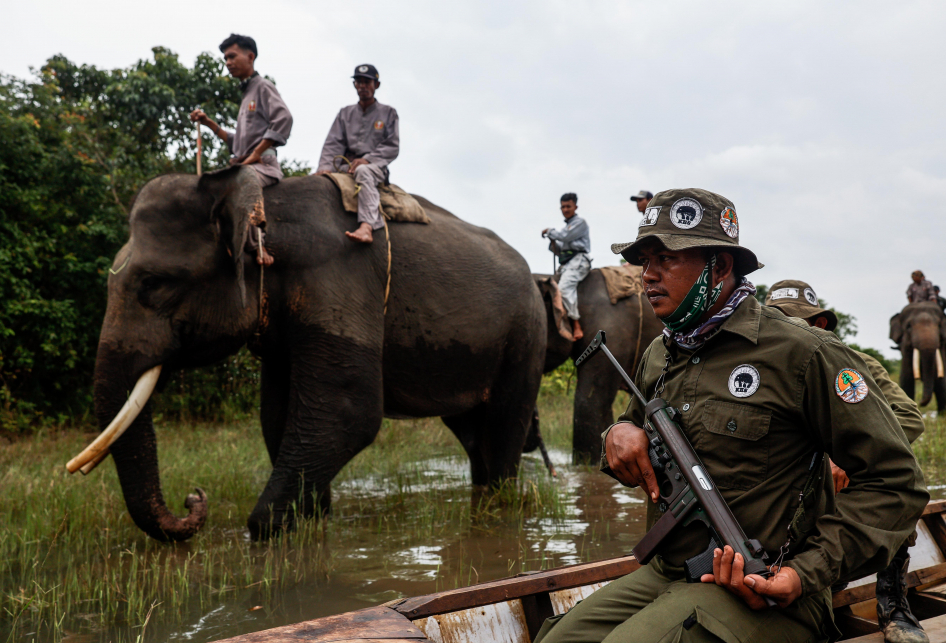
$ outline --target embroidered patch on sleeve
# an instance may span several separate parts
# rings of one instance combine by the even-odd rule
[[[720,224],[723,230],[729,237],[734,239],[738,237],[738,220],[735,210],[731,207],[727,207],[722,210],[720,217]]]
[[[383,130],[384,128],[384,122],[381,120],[376,120],[374,124],[374,129],[377,130]]]
[[[256,110],[256,100],[252,100],[248,102],[247,110],[251,112],[255,112]]]
[[[671,222],[678,228],[683,229],[691,229],[697,226],[702,219],[703,213],[702,205],[694,199],[688,198],[683,198],[678,200],[671,206],[670,215]]]
[[[647,207],[639,224],[639,227],[650,226],[655,225],[662,206]]]
[[[798,299],[798,288],[780,288],[770,293],[770,300],[773,301],[786,298]]]
[[[743,364],[734,369],[730,375],[728,385],[732,395],[739,398],[745,398],[751,396],[757,391],[760,385],[760,374],[756,368],[747,364]]]
[[[845,368],[840,371],[836,377],[835,388],[837,395],[846,402],[853,404],[862,401],[867,395],[869,391],[867,384],[859,372],[851,368]]]

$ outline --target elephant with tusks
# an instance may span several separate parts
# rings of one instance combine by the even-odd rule
[[[890,321],[890,339],[895,342],[902,355],[900,378],[899,385],[911,398],[915,398],[915,380],[920,379],[923,384],[923,398],[919,403],[921,407],[927,405],[935,393],[938,411],[946,410],[946,381],[944,377],[943,351],[946,346],[946,316],[935,302],[925,301],[909,304],[899,313],[893,316]]]

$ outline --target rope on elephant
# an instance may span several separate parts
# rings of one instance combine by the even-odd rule
[[[259,300],[259,315],[256,333],[258,337],[260,333],[260,328],[263,322],[263,309],[264,267],[262,259],[263,245],[260,228],[256,226],[257,240],[257,258],[260,269]]]
[[[389,296],[391,279],[391,269],[392,259],[391,244],[389,230],[386,218],[382,217],[382,220],[384,224],[387,247],[387,277],[384,298],[384,302],[383,315],[386,316],[387,304]]]

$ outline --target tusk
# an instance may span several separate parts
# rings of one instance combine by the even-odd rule
[[[944,366],[942,357],[940,349],[937,349],[935,354],[936,360],[937,378],[941,378],[944,377]]]
[[[147,371],[139,378],[128,399],[116,416],[101,434],[81,453],[67,463],[66,468],[71,474],[81,469],[84,474],[88,473],[108,455],[109,448],[125,431],[133,423],[148,400],[157,383],[162,367],[158,365]]]
[[[918,349],[914,348],[913,351],[913,371],[914,379],[920,379],[921,375],[920,370],[920,355]]]

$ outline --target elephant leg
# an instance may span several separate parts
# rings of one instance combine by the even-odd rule
[[[937,378],[934,383],[934,388],[937,404],[937,412],[943,412],[946,408],[946,379],[942,378]]]
[[[910,399],[915,399],[915,380],[913,376],[913,353],[912,349],[908,348],[902,350],[901,369],[899,381],[899,385]]]
[[[275,467],[288,416],[290,381],[290,366],[287,359],[270,358],[263,361],[261,372],[261,423],[263,435],[270,459],[271,464]]]
[[[485,405],[481,405],[457,415],[442,417],[443,421],[459,440],[470,459],[472,484],[476,487],[485,487],[489,480],[489,472],[488,461],[482,443],[480,433],[488,421]]]
[[[380,428],[383,414],[380,348],[366,348],[346,339],[310,331],[292,344],[287,416],[273,472],[248,521],[252,539],[268,538],[284,529],[291,530],[297,517],[310,517],[315,514],[317,503],[321,514],[330,509],[330,482],[357,453],[372,443]]]
[[[612,407],[618,388],[618,374],[605,359],[596,364],[589,362],[578,371],[573,414],[573,463],[578,464],[597,463],[601,453],[601,433],[614,421]],[[602,369],[601,365],[606,365],[608,369]]]

